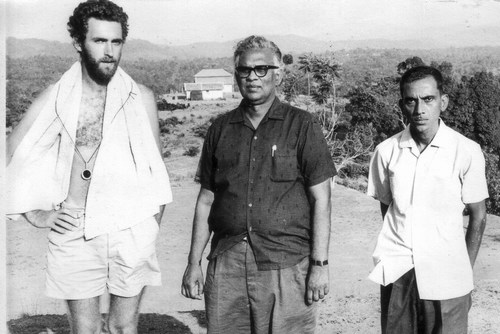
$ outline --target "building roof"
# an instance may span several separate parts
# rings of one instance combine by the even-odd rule
[[[223,90],[224,88],[224,84],[222,83],[184,83],[184,87],[185,91],[204,90]]]
[[[229,73],[223,69],[204,69],[193,76],[196,77],[232,77],[232,74]]]

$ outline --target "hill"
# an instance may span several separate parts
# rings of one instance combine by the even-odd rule
[[[436,40],[430,39],[406,39],[400,40],[378,39],[356,40],[336,40],[330,36],[324,36],[316,38],[312,38],[295,35],[271,35],[265,36],[277,43],[283,53],[291,53],[298,54],[306,52],[321,53],[328,51],[334,51],[360,49],[382,49],[386,50],[397,49],[419,50],[428,49],[438,49],[487,46],[500,48],[500,41],[497,37],[500,33],[500,29],[494,27],[480,31],[473,31],[457,36],[449,36],[445,39]],[[211,58],[227,57],[231,55],[237,40],[192,43],[187,45],[162,45],[139,39],[132,39],[127,41],[124,60],[145,59],[150,60],[173,59],[188,59],[204,57]],[[14,58],[21,58],[42,55],[64,57],[75,57],[75,52],[70,42],[65,43],[56,41],[50,41],[38,39],[20,39],[8,36],[6,43],[7,56]]]

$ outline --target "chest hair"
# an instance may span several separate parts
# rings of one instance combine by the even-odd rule
[[[81,101],[79,117],[78,118],[78,125],[76,135],[76,146],[81,147],[94,148],[98,146],[102,138],[102,130],[105,102],[105,93],[100,92],[96,94],[84,94]]]

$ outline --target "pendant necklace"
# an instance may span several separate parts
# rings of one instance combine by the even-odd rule
[[[89,163],[92,159],[99,149],[100,145],[102,141],[102,137],[101,140],[99,144],[95,150],[94,151],[90,158],[86,161],[85,160],[82,155],[79,151],[75,144],[75,151],[80,157],[83,161],[85,165],[85,169],[83,170],[81,174],[81,178],[84,180],[90,180],[92,176],[92,172],[87,168],[87,163]]]
[[[55,101],[55,112],[65,131],[69,137],[74,147],[74,150],[83,162],[85,166],[83,170],[80,175],[83,180],[87,181],[92,178],[92,172],[87,166],[90,161],[91,161],[98,151],[103,140],[102,135],[100,141],[98,145],[88,160],[85,160],[78,148],[75,141],[73,141],[72,137],[66,127],[59,114],[57,110],[57,100],[59,92],[60,86],[59,86]],[[136,94],[132,92],[132,87],[126,99],[121,106],[114,115],[111,121],[111,123],[113,122],[118,113],[122,110],[124,106],[127,102],[129,98]]]

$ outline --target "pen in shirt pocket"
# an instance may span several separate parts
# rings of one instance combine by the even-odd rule
[[[272,156],[273,158],[276,150],[277,150],[277,146],[274,144],[272,147]]]

